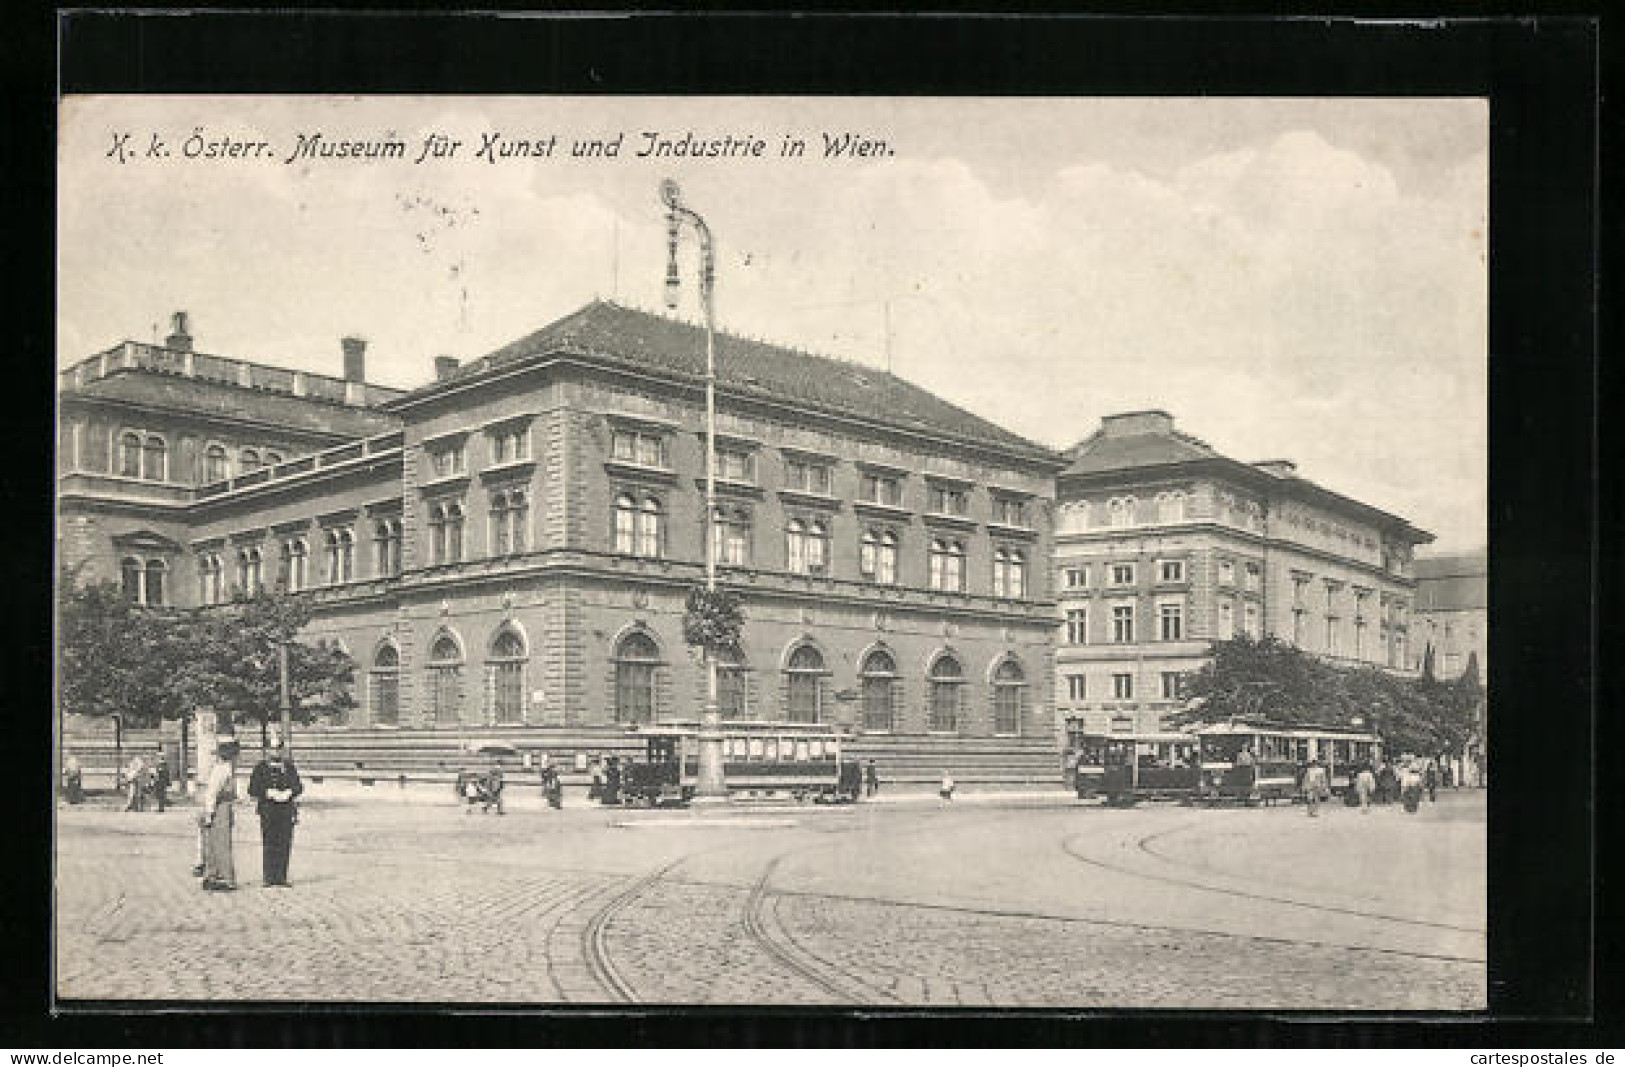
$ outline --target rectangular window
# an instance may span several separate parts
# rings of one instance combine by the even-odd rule
[[[929,492],[928,509],[931,513],[960,516],[966,515],[967,510],[967,495],[962,489],[939,485],[932,485]]]
[[[1113,636],[1113,643],[1126,644],[1134,642],[1134,607],[1130,605],[1117,605],[1112,608]]]
[[[1025,502],[1018,499],[995,497],[993,501],[993,519],[995,523],[1011,526],[1025,526],[1026,522],[1025,509]]]
[[[1261,586],[1261,570],[1258,564],[1254,563],[1250,563],[1246,565],[1245,576],[1245,588],[1249,591],[1258,591]]]
[[[1235,570],[1234,563],[1229,560],[1221,560],[1218,565],[1218,579],[1220,583],[1226,585],[1233,585],[1235,578]]]
[[[1337,622],[1335,618],[1326,618],[1325,651],[1330,654],[1338,654]]]
[[[1177,700],[1180,695],[1181,672],[1161,672],[1161,697],[1166,700]]]
[[[621,429],[614,432],[612,447],[612,456],[617,461],[649,467],[665,467],[667,463],[666,441],[664,435],[643,431]]]
[[[1185,578],[1185,566],[1183,561],[1177,560],[1164,560],[1159,562],[1159,581],[1166,583],[1183,582]]]
[[[1087,611],[1083,609],[1073,609],[1066,612],[1066,623],[1067,643],[1071,645],[1081,645],[1087,643]]]
[[[495,465],[519,461],[529,458],[529,427],[521,424],[501,427],[490,432],[489,436],[492,461]]]
[[[737,449],[718,447],[716,454],[716,477],[723,480],[742,483],[753,483],[755,475],[754,456],[748,451]]]
[[[1116,563],[1111,565],[1110,570],[1111,584],[1119,586],[1135,584],[1135,568],[1133,563]]]
[[[901,494],[900,481],[896,476],[886,475],[865,471],[860,480],[860,500],[891,506],[899,506],[901,502]]]
[[[1089,567],[1080,567],[1068,568],[1065,573],[1066,588],[1079,589],[1087,588],[1089,584]]]
[[[1259,636],[1259,610],[1257,604],[1249,603],[1244,606],[1244,632],[1248,637],[1256,640]]]
[[[449,477],[463,473],[465,469],[465,450],[461,442],[455,444],[432,447],[429,452],[433,476],[437,478]]]
[[[372,705],[371,714],[372,722],[377,725],[394,725],[398,722],[399,710],[399,684],[398,669],[376,670],[372,675]]]
[[[802,460],[788,460],[786,466],[786,484],[789,489],[821,495],[831,494],[832,480],[830,465]]]
[[[1087,689],[1085,675],[1069,675],[1068,680],[1068,698],[1072,701],[1082,701],[1086,699]]]
[[[1113,698],[1119,700],[1128,700],[1133,698],[1133,676],[1129,673],[1114,673],[1112,677],[1113,681]]]
[[[1182,639],[1182,620],[1183,604],[1169,602],[1158,605],[1160,639],[1164,641],[1178,641]]]
[[[1226,599],[1218,604],[1218,639],[1223,640],[1230,640],[1235,636],[1233,604]]]

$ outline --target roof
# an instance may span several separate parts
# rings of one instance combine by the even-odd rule
[[[1288,460],[1248,464],[1220,454],[1204,441],[1174,428],[1172,416],[1162,411],[1143,411],[1106,416],[1098,430],[1066,452],[1070,462],[1057,476],[1063,483],[1070,478],[1112,474],[1188,464],[1205,464],[1219,468],[1224,475],[1251,486],[1273,492],[1280,490],[1328,506],[1356,513],[1404,535],[1414,543],[1432,542],[1433,534],[1415,527],[1402,518],[1336,492],[1297,475]]]
[[[1470,610],[1487,608],[1487,555],[1482,549],[1472,552],[1437,556],[1417,557],[1414,562],[1417,585],[1412,609],[1422,612]]]
[[[719,388],[733,395],[757,396],[829,414],[857,417],[907,431],[995,447],[1031,458],[1060,462],[1055,452],[992,423],[884,370],[721,332],[716,333],[716,368]],[[408,404],[458,383],[477,379],[504,366],[557,355],[568,355],[701,381],[705,374],[705,333],[702,326],[600,300],[456,370],[447,378],[410,394],[398,403]]]
[[[214,418],[251,421],[275,425],[293,432],[306,432],[329,437],[363,438],[387,432],[400,426],[400,418],[385,412],[274,392],[249,389],[206,379],[137,370],[115,372],[63,394],[63,400],[73,397],[152,406]]]

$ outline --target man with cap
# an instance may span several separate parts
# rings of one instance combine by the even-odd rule
[[[160,813],[166,810],[168,788],[172,785],[172,778],[167,759],[160,744],[153,771],[152,790],[157,809]]]
[[[217,758],[210,770],[203,793],[199,819],[206,832],[205,841],[202,889],[214,891],[228,891],[236,889],[232,837],[236,794],[234,762],[240,748],[234,734],[222,734],[217,743]]]
[[[264,885],[274,887],[288,887],[287,874],[297,810],[296,798],[302,793],[302,785],[293,762],[288,758],[281,738],[274,733],[264,756],[252,772],[248,792],[256,801],[262,836],[262,862]]]

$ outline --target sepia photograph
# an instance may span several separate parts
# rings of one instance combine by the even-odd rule
[[[63,94],[56,152],[54,1003],[609,1006],[1485,1013],[1488,1008],[1489,104],[1481,97],[159,95]]]

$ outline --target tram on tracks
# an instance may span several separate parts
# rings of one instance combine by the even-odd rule
[[[1351,788],[1353,776],[1363,764],[1374,766],[1381,753],[1381,739],[1375,734],[1312,726],[1278,727],[1233,722],[1205,727],[1197,732],[1200,739],[1200,787],[1197,795],[1206,802],[1268,803],[1297,796],[1302,771],[1311,758],[1319,758],[1327,767],[1329,784],[1334,793]]]
[[[859,761],[843,757],[844,734],[827,726],[778,722],[726,721],[720,725],[724,781],[731,797],[784,798],[799,802],[850,803],[858,800],[863,785]],[[640,803],[650,806],[689,803],[698,789],[700,726],[696,723],[663,723],[628,727],[628,733],[645,741],[644,758],[623,765],[619,792],[625,803]]]
[[[1178,733],[1102,733],[1089,731],[1080,720],[1068,720],[1063,768],[1065,783],[1081,799],[1100,798],[1115,806],[1156,799],[1214,804],[1224,802],[1255,804],[1297,797],[1303,769],[1312,756],[1326,764],[1331,790],[1340,793],[1351,787],[1353,776],[1363,764],[1374,766],[1381,753],[1381,740],[1374,734],[1311,726],[1279,727],[1231,722]]]

